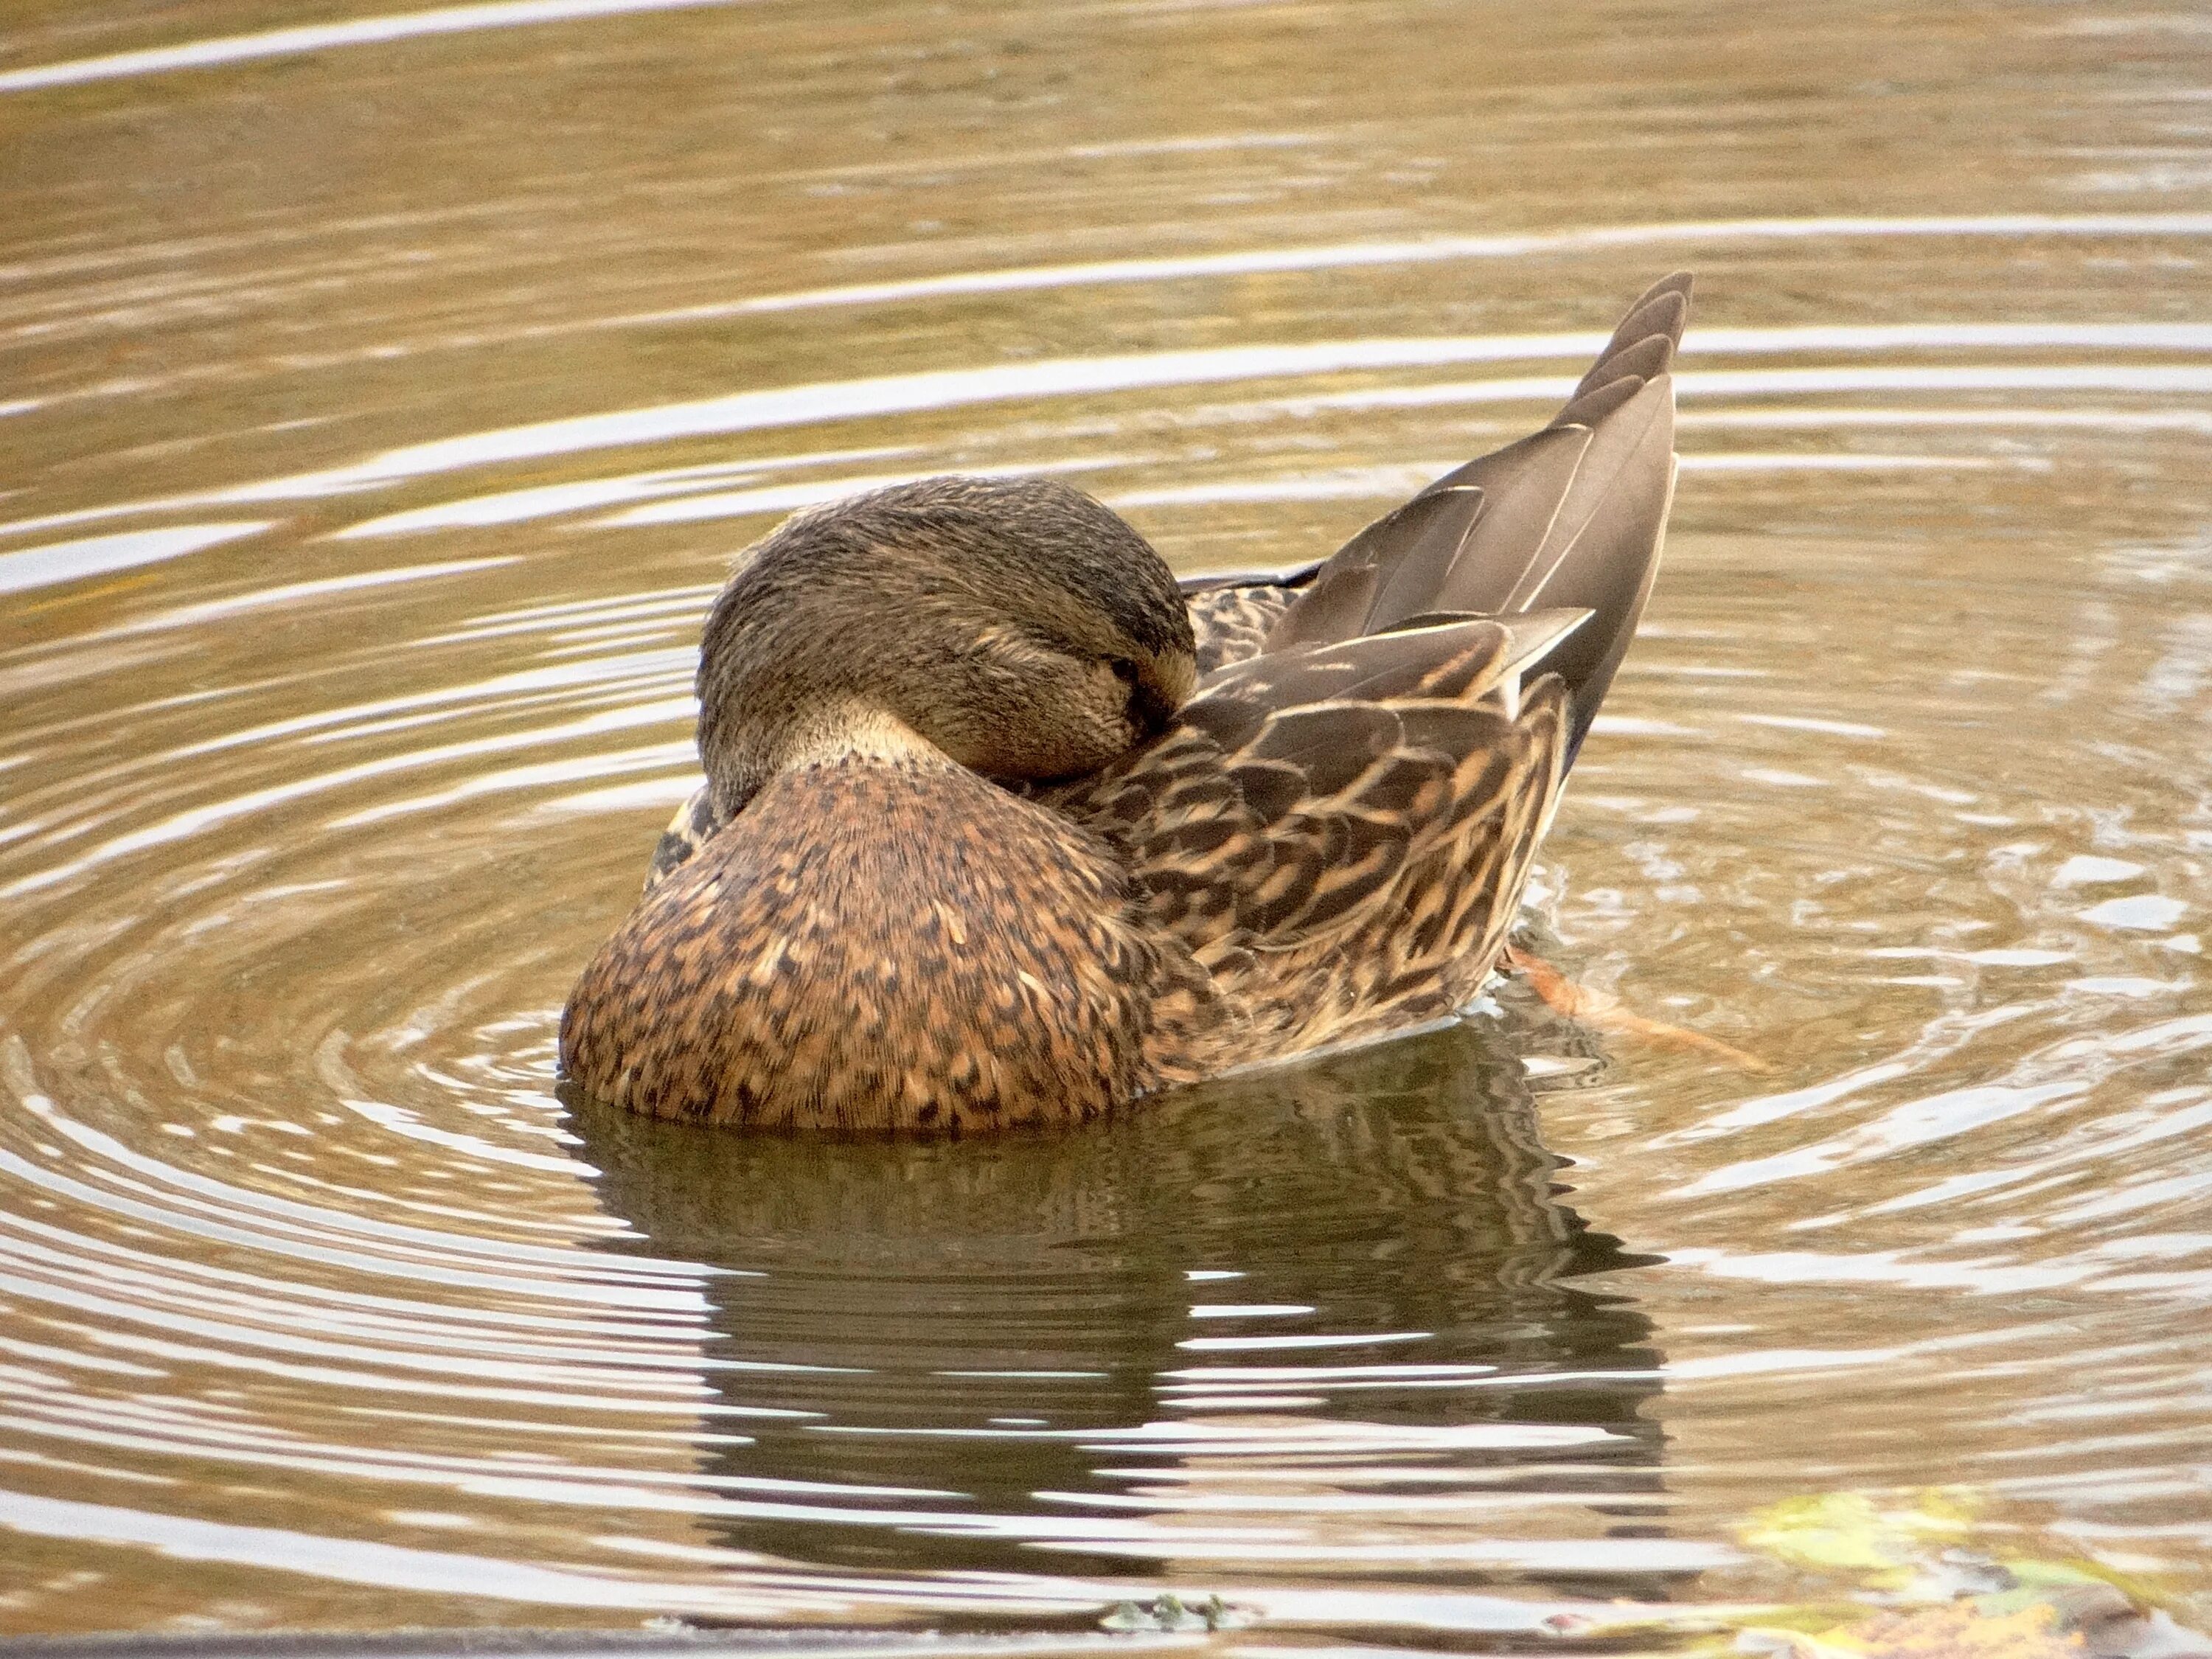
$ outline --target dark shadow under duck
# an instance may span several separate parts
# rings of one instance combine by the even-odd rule
[[[1634,630],[1656,569],[1674,480],[1672,360],[1687,312],[1689,278],[1674,276],[1642,296],[1561,411],[1541,432],[1452,471],[1316,566],[1180,584],[1138,532],[1090,497],[1049,479],[939,478],[895,487],[792,518],[743,556],[707,623],[698,683],[704,788],[664,838],[645,896],[586,969],[562,1014],[562,1065],[592,1095],[651,1115],[762,1126],[950,1132],[1090,1118],[1152,1092],[1247,1065],[1376,1036],[1451,1012],[1472,1000],[1495,963],[1563,779]]]

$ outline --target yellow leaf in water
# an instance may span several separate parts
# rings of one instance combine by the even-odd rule
[[[1830,1633],[1824,1640],[1829,1647],[1874,1659],[2078,1659],[2083,1644],[2080,1635],[2057,1632],[2056,1611],[2047,1604],[2033,1605],[1999,1617],[1980,1614],[1967,1602],[1945,1607],[1881,1614],[1847,1631]]]
[[[1881,1577],[1910,1573],[1923,1557],[1929,1540],[1954,1535],[1965,1528],[1954,1504],[1932,1502],[1939,1494],[1922,1493],[1917,1508],[1885,1510],[1866,1494],[1844,1492],[1785,1499],[1758,1510],[1740,1534],[1747,1545],[1788,1565],[1815,1571]]]
[[[1881,1531],[1879,1514],[1871,1500],[1861,1494],[1845,1492],[1789,1498],[1761,1509],[1741,1532],[1744,1543],[1791,1565],[1823,1570],[1857,1572],[1890,1568],[1902,1564]]]

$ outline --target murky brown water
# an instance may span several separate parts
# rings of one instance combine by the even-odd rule
[[[500,5],[412,15],[249,0],[11,0],[0,60],[0,1629],[626,1622],[646,1617],[1090,1625],[1103,1602],[1166,1586],[1255,1608],[1241,1647],[1355,1630],[1369,1646],[1511,1642],[1565,1600],[1805,1594],[1738,1543],[1743,1517],[1780,1495],[1956,1482],[2017,1545],[2212,1592],[2212,35],[2185,6],[931,4]],[[690,787],[691,653],[725,557],[787,509],[884,477],[956,468],[1056,468],[1125,510],[1184,568],[1311,556],[1433,472],[1540,419],[1628,296],[1678,264],[1701,280],[1681,380],[1685,462],[1668,568],[1550,844],[1560,956],[1583,979],[1771,1059],[1776,1073],[1497,1019],[1055,1140],[901,1149],[734,1140],[565,1109],[551,1089],[556,1012],[572,974],[632,896],[659,822]]]

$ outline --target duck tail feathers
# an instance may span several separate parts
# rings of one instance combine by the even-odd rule
[[[1505,617],[1540,608],[1588,611],[1592,616],[1545,664],[1564,681],[1568,700],[1568,761],[1579,747],[1634,632],[1655,575],[1675,475],[1672,365],[1688,314],[1692,277],[1679,272],[1656,283],[1635,302],[1552,422],[1529,437],[1464,464],[1360,533],[1324,563],[1268,635],[1264,649],[1346,639],[1398,627],[1411,617],[1442,612]]]

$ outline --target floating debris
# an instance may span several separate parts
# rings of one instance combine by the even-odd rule
[[[1254,1610],[1232,1606],[1214,1593],[1200,1602],[1188,1603],[1172,1593],[1163,1593],[1146,1604],[1127,1600],[1116,1604],[1099,1621],[1103,1629],[1117,1632],[1195,1632],[1243,1628],[1257,1618]]]

